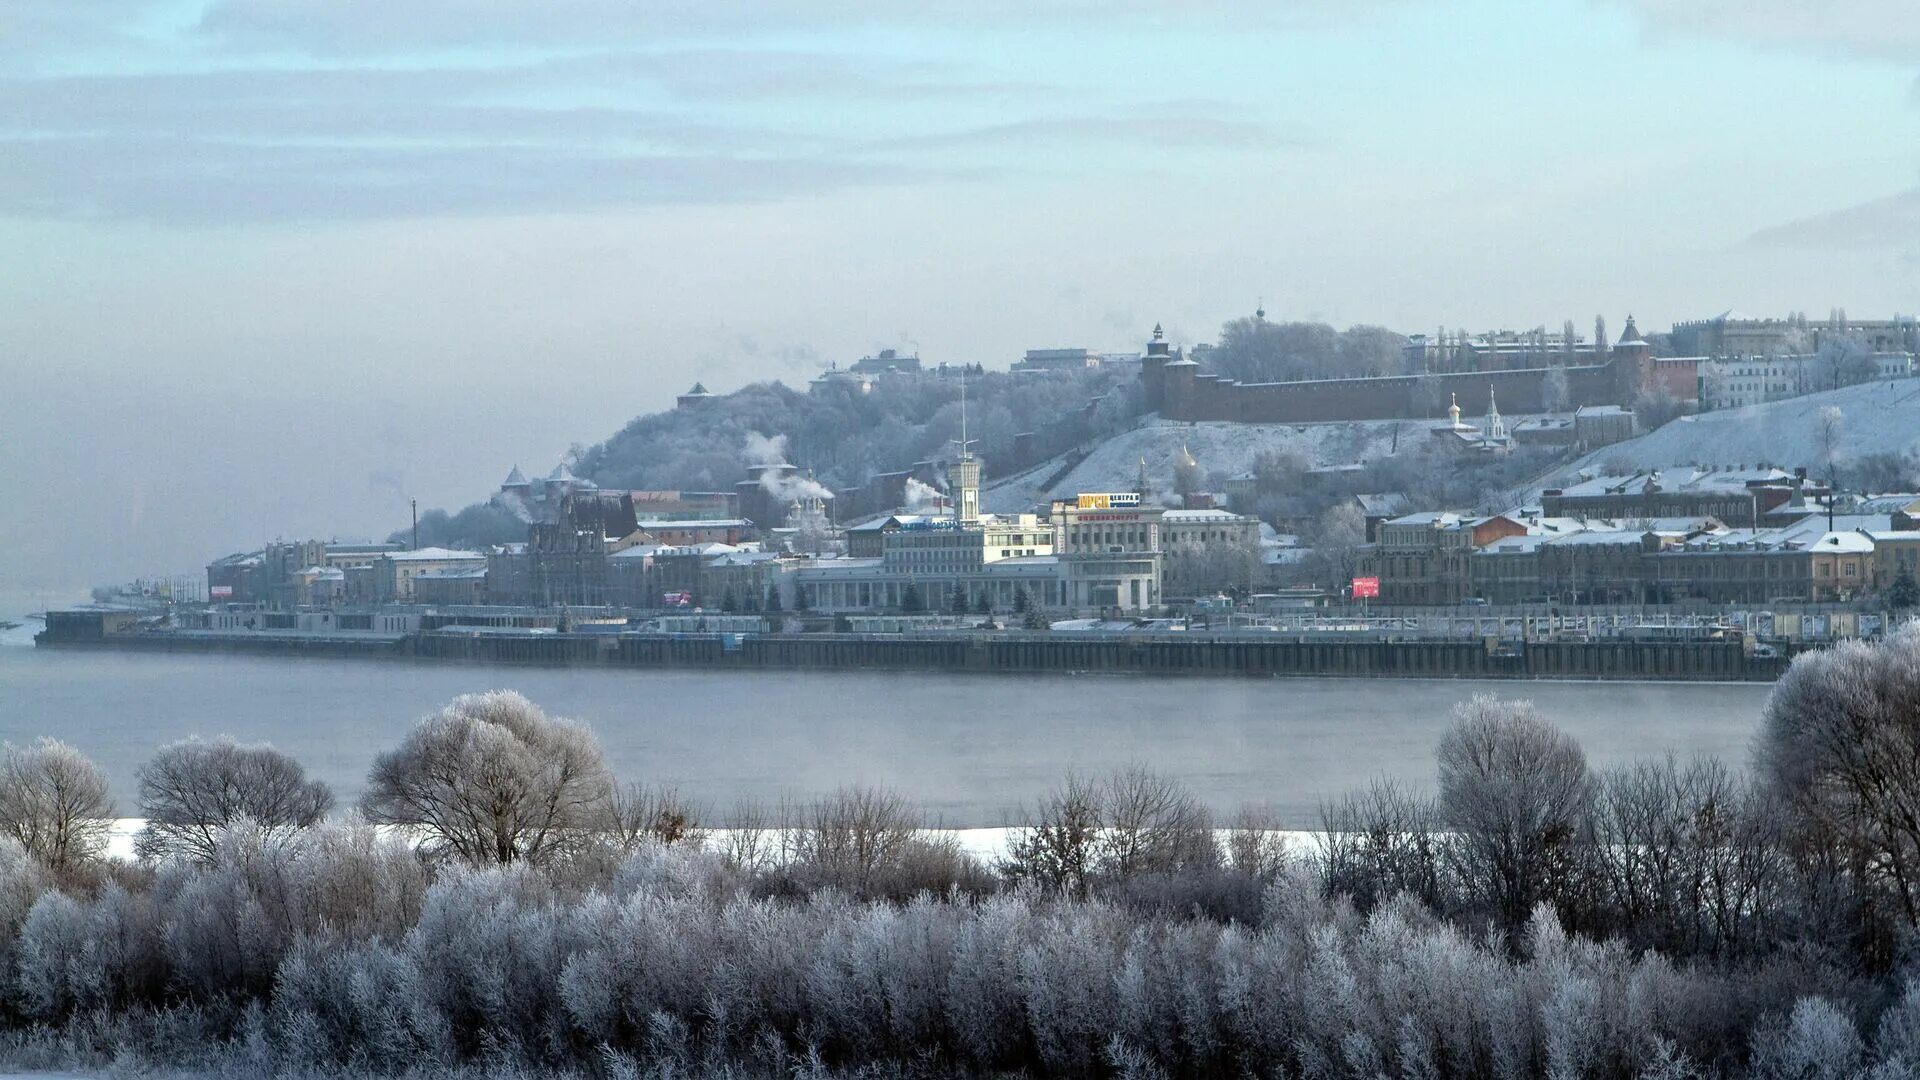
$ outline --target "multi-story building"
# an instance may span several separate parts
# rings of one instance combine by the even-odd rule
[[[1078,371],[1099,368],[1105,359],[1102,354],[1090,349],[1080,348],[1061,348],[1057,349],[1028,349],[1022,359],[1011,366],[1011,372],[1017,375]]]
[[[1076,608],[1118,608],[1135,611],[1155,607],[1161,603],[1162,508],[1145,505],[1139,492],[1078,495],[1077,499],[1054,501],[1051,514],[1068,606]]]
[[[1787,399],[1858,382],[1905,379],[1915,375],[1915,356],[1907,352],[1865,352],[1855,355],[1837,354],[1748,355],[1707,360],[1700,364],[1701,406],[1707,409],[1733,408]]]
[[[378,603],[411,602],[417,600],[416,581],[420,576],[431,572],[460,569],[484,569],[488,561],[488,555],[478,552],[430,547],[407,551],[391,552],[379,557],[373,565],[373,600]]]
[[[1850,531],[1756,530],[1739,529],[1700,537],[1665,549],[1653,556],[1659,600],[1702,599],[1718,603],[1763,604],[1778,601],[1834,602],[1854,599],[1873,591],[1874,542],[1870,534]]]
[[[1260,519],[1216,508],[1166,510],[1161,517],[1162,591],[1166,597],[1191,597],[1254,584],[1262,561]]]
[[[1713,517],[1732,525],[1753,525],[1771,511],[1798,498],[1809,499],[1824,494],[1825,487],[1804,477],[1804,469],[1792,474],[1774,468],[1698,468],[1622,475],[1602,475],[1542,492],[1541,509],[1544,516],[1635,520],[1683,517]]]
[[[1835,340],[1857,343],[1874,352],[1920,352],[1920,321],[1912,316],[1897,316],[1891,319],[1857,321],[1843,318],[1814,321],[1801,316],[1776,319],[1759,319],[1722,316],[1717,318],[1676,323],[1669,337],[1676,351],[1715,357],[1761,356],[1816,352]]]
[[[1474,551],[1504,538],[1527,535],[1528,526],[1506,515],[1482,517],[1449,511],[1429,511],[1404,515],[1380,523],[1376,530],[1377,542],[1362,549],[1359,560],[1359,575],[1379,578],[1381,604],[1455,604],[1473,595],[1469,561]]]

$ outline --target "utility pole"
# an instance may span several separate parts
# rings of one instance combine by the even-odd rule
[[[411,546],[412,550],[418,550],[419,546],[418,541],[418,522],[417,499],[410,499],[410,506],[412,514],[412,529],[411,533],[412,541]]]

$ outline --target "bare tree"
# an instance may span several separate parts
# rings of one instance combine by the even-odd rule
[[[1816,436],[1820,457],[1820,464],[1830,476],[1835,472],[1840,454],[1840,446],[1844,431],[1845,416],[1843,410],[1833,405],[1822,406],[1818,414]]]
[[[1095,884],[1120,883],[1143,875],[1172,874],[1219,867],[1220,857],[1208,812],[1184,784],[1139,765],[1118,770],[1098,781],[1072,775],[1041,804],[1030,825],[1015,832],[999,869],[1010,880],[1031,882],[1075,896],[1085,896]]]
[[[517,692],[499,691],[456,698],[440,713],[421,720],[400,746],[377,757],[360,807],[371,822],[417,828],[430,847],[469,862],[506,864],[522,859],[537,862],[578,847],[606,826],[612,780],[596,738],[582,724],[550,716]]]
[[[136,840],[136,850],[144,860],[183,857],[212,861],[221,831],[243,819],[255,823],[269,839],[320,822],[334,805],[333,795],[323,782],[308,779],[299,762],[265,744],[243,745],[226,736],[208,742],[194,738],[164,746],[138,773],[141,813],[147,822]]]
[[[1013,881],[1033,881],[1046,889],[1077,897],[1086,897],[1094,870],[1100,831],[1099,791],[1093,781],[1078,775],[1069,775],[1062,785],[1047,796],[1025,826],[1011,833],[1007,853],[999,871]]]
[[[1365,515],[1353,500],[1344,500],[1326,509],[1316,521],[1312,542],[1316,559],[1333,587],[1344,585],[1353,574],[1357,561],[1358,549],[1365,541]]]
[[[1224,845],[1227,865],[1235,872],[1260,881],[1272,880],[1288,867],[1289,851],[1280,820],[1269,807],[1248,805],[1242,808],[1228,825]]]
[[[700,823],[700,810],[675,787],[626,784],[609,788],[607,813],[608,827],[615,842],[625,850],[648,844],[672,845],[677,844],[701,845],[707,833]]]
[[[1442,906],[1440,839],[1436,825],[1436,809],[1431,800],[1417,796],[1391,781],[1379,780],[1363,792],[1351,793],[1322,807],[1316,866],[1328,893],[1349,896],[1365,911],[1402,894],[1411,895],[1434,909]]]
[[[1483,693],[1456,707],[1455,721],[1438,746],[1440,815],[1457,836],[1453,848],[1463,882],[1481,894],[1490,914],[1510,932],[1519,931],[1538,902],[1564,901],[1570,895],[1589,824],[1593,788],[1585,756],[1578,744],[1542,719],[1530,701],[1505,701]]]
[[[726,827],[717,833],[716,844],[721,858],[731,865],[750,871],[768,869],[778,857],[779,838],[770,820],[770,812],[763,804],[750,800],[742,800],[736,803]]]
[[[1101,785],[1102,821],[1099,864],[1104,876],[1118,880],[1149,873],[1169,873],[1216,866],[1219,858],[1208,813],[1189,788],[1140,764],[1116,771]]]
[[[9,743],[0,749],[0,834],[15,839],[32,856],[53,871],[63,872],[98,858],[105,850],[113,815],[113,804],[105,774],[90,760],[70,745],[45,737],[31,747],[17,747]]]

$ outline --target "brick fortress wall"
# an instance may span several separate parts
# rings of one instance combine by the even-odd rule
[[[1552,367],[1259,384],[1246,384],[1202,371],[1198,364],[1163,354],[1144,357],[1141,376],[1147,407],[1169,420],[1274,423],[1436,418],[1443,415],[1454,397],[1465,415],[1485,414],[1492,394],[1503,412],[1510,414],[1544,412],[1543,392]],[[1643,390],[1674,379],[1675,373],[1657,370],[1646,347],[1629,345],[1615,350],[1607,363],[1564,366],[1570,409],[1588,405],[1631,405]]]

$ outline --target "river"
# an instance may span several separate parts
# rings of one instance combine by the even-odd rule
[[[1384,775],[1431,789],[1433,749],[1454,704],[1479,691],[1529,698],[1582,743],[1596,767],[1663,753],[1710,754],[1743,766],[1769,686],[1737,684],[1659,684],[1300,679],[1159,679],[1057,675],[954,675],[865,672],[743,673],[495,668],[373,661],[36,650],[18,630],[0,648],[0,739],[18,742],[49,734],[75,745],[107,769],[125,814],[134,814],[135,769],[158,745],[194,734],[272,742],[332,786],[344,804],[357,797],[374,755],[397,742],[411,722],[461,693],[511,686],[552,711],[591,724],[621,779],[675,783],[721,817],[741,798],[766,801],[815,795],[844,784],[886,784],[908,795],[949,828],[1007,825],[1065,774],[1140,762],[1184,780],[1221,814],[1264,804],[1288,827],[1312,827],[1320,801]]]

